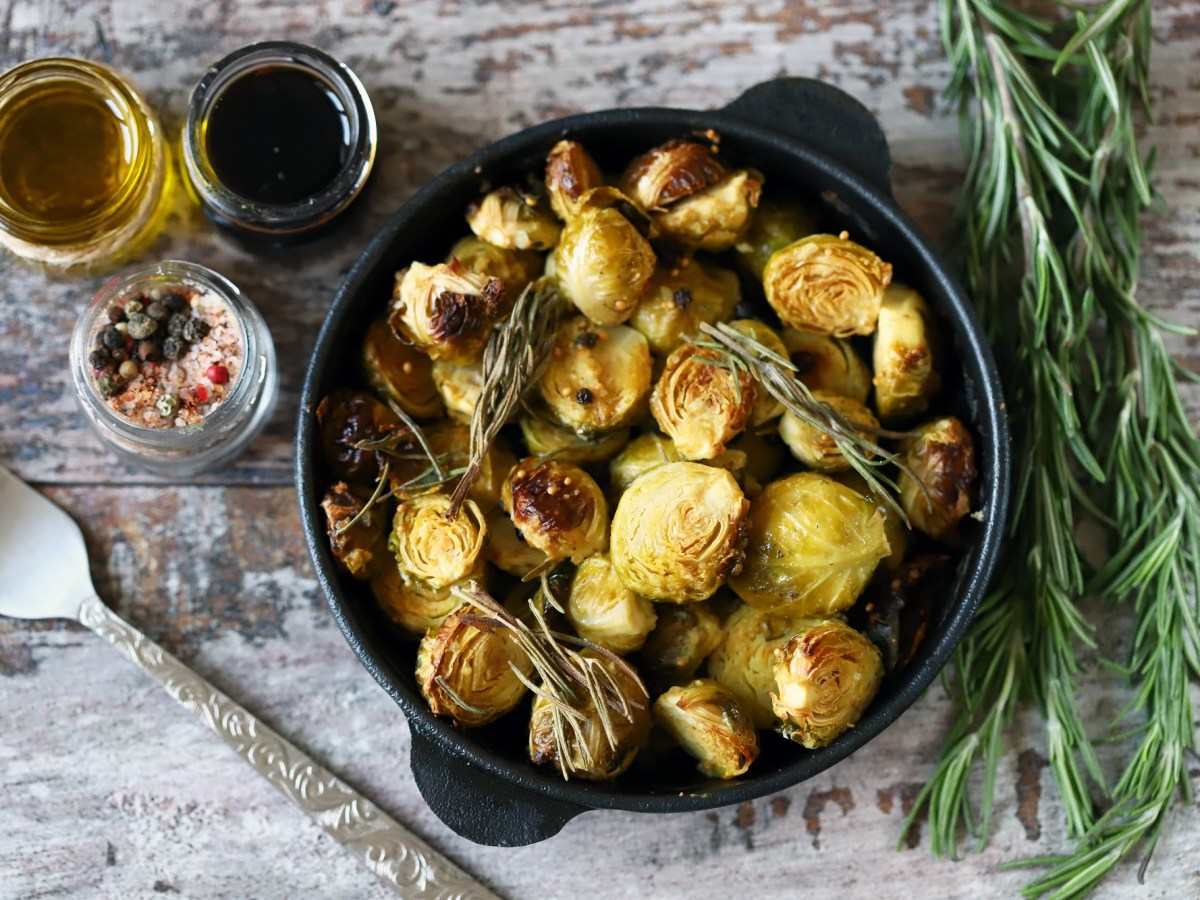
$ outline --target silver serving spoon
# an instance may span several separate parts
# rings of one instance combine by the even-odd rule
[[[25,619],[75,619],[109,642],[201,721],[296,806],[313,818],[333,839],[355,855],[401,896],[412,898],[493,898],[497,897],[353,789],[173,657],[107,607],[95,594],[82,533],[67,513],[0,466],[0,615]]]

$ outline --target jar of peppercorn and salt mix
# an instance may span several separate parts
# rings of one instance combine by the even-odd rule
[[[93,299],[76,324],[71,346],[71,368],[80,403],[98,436],[124,460],[160,475],[187,475],[214,468],[234,458],[262,431],[272,412],[279,388],[274,346],[264,320],[250,301],[229,281],[205,267],[181,261],[164,261],[111,279]]]

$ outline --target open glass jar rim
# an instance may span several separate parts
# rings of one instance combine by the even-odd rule
[[[182,156],[187,179],[208,214],[220,225],[247,236],[285,241],[305,238],[323,228],[352,204],[365,186],[373,166],[378,138],[374,110],[364,85],[349,67],[318,48],[290,41],[267,41],[250,44],[228,55],[209,68],[191,92],[182,139]],[[279,203],[261,202],[237,193],[224,183],[213,167],[205,142],[209,117],[225,89],[249,72],[285,66],[310,74],[333,92],[344,112],[349,133],[345,164],[331,182],[315,194],[293,202]]]

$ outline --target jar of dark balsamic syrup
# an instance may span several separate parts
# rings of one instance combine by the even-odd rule
[[[273,245],[298,244],[326,232],[360,194],[370,175],[377,147],[377,128],[371,100],[361,82],[347,66],[317,48],[286,41],[254,43],[230,54],[210,68],[192,91],[182,138],[182,155],[189,185],[209,217],[220,226],[249,241]]]

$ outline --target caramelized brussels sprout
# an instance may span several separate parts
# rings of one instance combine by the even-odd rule
[[[566,617],[579,636],[619,655],[624,655],[640,648],[655,625],[656,616],[653,604],[627,588],[614,571],[608,554],[596,554],[580,564],[574,575],[566,608]]]
[[[417,583],[405,583],[396,564],[389,564],[369,582],[372,593],[380,607],[388,617],[410,635],[419,638],[432,628],[438,628],[449,614],[463,604],[454,594],[451,588],[432,589]]]
[[[932,324],[929,311],[922,297],[914,290],[902,284],[891,284],[884,293],[875,335],[873,353],[875,402],[881,421],[890,422],[920,414],[927,409],[930,400],[940,388],[940,374],[936,371],[932,342]]]
[[[546,250],[558,243],[561,227],[543,198],[506,186],[491,191],[477,204],[472,205],[467,214],[468,225],[476,236],[498,247],[516,250]]]
[[[592,439],[585,439],[571,429],[547,421],[539,416],[526,414],[518,421],[521,431],[530,454],[541,457],[552,456],[560,461],[582,466],[605,463],[619,453],[628,441],[631,433],[629,427],[599,435]]]
[[[425,491],[435,483],[435,477],[428,459],[415,439],[410,438],[396,447],[400,454],[389,456],[389,482],[399,496],[409,496]],[[483,510],[490,510],[499,504],[502,484],[517,461],[501,435],[482,458],[479,474],[467,494]],[[444,475],[463,468],[468,464],[470,438],[469,427],[461,422],[442,420],[423,429],[429,448],[437,459]]]
[[[686,752],[698,761],[697,769],[705,776],[722,779],[735,778],[745,773],[760,751],[755,724],[730,690],[713,679],[698,679],[684,686],[673,687],[658,697],[653,706],[654,719],[677,740]]]
[[[747,229],[758,202],[763,178],[757,173],[747,170],[740,170],[726,175],[711,186],[677,201],[661,212],[652,214],[651,219],[661,233],[672,237],[686,246],[698,250],[721,252],[733,248]]]
[[[781,648],[793,631],[791,620],[785,616],[773,615],[743,605],[732,614],[725,624],[725,639],[708,657],[707,664],[710,675],[730,690],[758,728],[770,727],[777,721],[772,710],[771,693],[777,690],[775,679],[776,651]]]
[[[795,200],[763,197],[746,232],[737,243],[736,250],[741,267],[756,280],[761,282],[764,270],[771,255],[778,250],[817,231],[817,219],[813,213]]]
[[[541,460],[531,457],[518,463],[503,486],[502,502],[514,525],[529,545],[544,552],[550,560],[569,559],[576,563],[607,549],[609,540],[608,505],[601,490],[592,477],[576,466],[554,460]]]
[[[900,566],[886,581],[877,580],[869,589],[865,601],[855,609],[862,609],[863,633],[881,650],[885,669],[889,674],[911,662],[924,639],[941,598],[949,596],[951,570],[948,555],[926,554]]]
[[[683,605],[665,603],[656,605],[656,623],[637,656],[638,667],[653,679],[676,684],[692,677],[702,663],[722,642],[724,634],[719,617],[712,611],[707,600]]]
[[[877,693],[883,678],[882,658],[879,649],[861,634],[842,621],[807,620],[796,623],[797,630],[778,653],[779,660],[773,673],[779,692],[771,694],[773,713],[783,722],[779,729],[782,735],[810,749],[824,747],[857,723]]]
[[[376,506],[363,510],[370,495],[366,488],[357,488],[340,481],[332,485],[326,493],[321,505],[326,515],[328,537],[333,556],[341,568],[357,579],[368,580],[383,567],[391,567],[384,537],[386,526],[386,516],[382,507]]]
[[[686,342],[670,355],[651,395],[651,412],[660,429],[672,438],[681,457],[694,460],[709,459],[723,452],[727,443],[744,429],[757,402],[757,384],[747,368],[732,365],[729,355],[720,350]]]
[[[366,442],[376,442],[392,437],[398,440],[407,435],[407,430],[393,411],[366,392],[337,389],[321,400],[315,413],[320,433],[323,459],[337,480],[372,482],[378,477],[380,465],[378,452],[371,449],[364,449],[361,445]]]
[[[872,386],[870,369],[847,340],[786,328],[781,336],[789,357],[797,369],[795,377],[811,390],[823,390],[842,395],[865,405]]]
[[[481,555],[487,526],[477,505],[468,498],[453,521],[445,518],[450,506],[449,495],[433,493],[410,498],[398,505],[388,546],[394,555],[404,581],[418,583],[430,589],[446,588],[461,580],[480,576],[483,560]]]
[[[507,249],[473,236],[461,238],[453,247],[444,262],[451,263],[456,260],[469,271],[484,276],[499,279],[504,285],[504,298],[506,307],[510,308],[524,289],[541,275],[544,263],[541,255],[533,251]]]
[[[741,298],[740,281],[732,271],[714,266],[693,258],[680,267],[659,266],[655,271],[629,324],[645,336],[655,354],[665,356],[674,350],[687,338],[699,334],[699,324],[703,322],[714,323],[729,320]]]
[[[557,334],[550,360],[538,385],[540,397],[548,410],[558,422],[585,437],[592,437],[627,426],[644,412],[650,389],[650,354],[646,339],[634,329],[619,325],[598,327],[582,316],[576,316],[563,323]]]
[[[509,307],[505,301],[505,286],[499,279],[471,272],[456,261],[432,266],[415,263],[397,274],[389,323],[395,333],[434,359],[461,364],[477,362],[480,358],[495,321],[508,313]]]
[[[620,179],[620,188],[645,210],[658,211],[675,202],[715,184],[725,175],[725,169],[717,155],[716,140],[684,139],[671,140],[633,159]]]
[[[925,486],[925,491],[907,472],[901,471],[898,480],[900,503],[914,527],[939,540],[954,541],[959,521],[970,512],[976,473],[973,438],[961,421],[954,417],[945,417],[925,424],[915,430],[914,436],[901,443],[901,459]]]
[[[738,319],[729,323],[729,327],[756,342],[784,359],[788,358],[787,350],[778,334],[772,329],[760,321],[753,319]],[[751,427],[761,426],[783,414],[784,406],[764,388],[756,384],[756,401],[747,424]]]
[[[573,218],[577,211],[579,202],[587,192],[603,185],[603,178],[598,167],[590,155],[580,143],[570,140],[561,140],[548,153],[545,177],[545,182],[552,209],[564,222]]]
[[[651,246],[634,225],[617,208],[586,208],[567,223],[554,254],[553,277],[561,292],[580,312],[599,325],[615,325],[624,322],[632,315],[653,272],[656,258]]]
[[[486,516],[487,534],[483,552],[486,560],[505,572],[521,579],[546,562],[546,554],[540,550],[529,545],[517,531],[508,515],[501,509],[497,508]]]
[[[626,770],[647,741],[652,725],[652,717],[640,687],[624,667],[592,650],[584,650],[581,656],[598,660],[620,689],[621,693],[632,701],[628,709],[629,717],[616,710],[608,709],[607,714],[614,742],[610,742],[600,714],[590,702],[581,710],[586,716],[577,728],[567,727],[555,729],[551,703],[539,695],[534,697],[530,721],[529,750],[531,761],[537,765],[556,764],[574,777],[594,781],[612,780]]]
[[[810,468],[825,472],[837,472],[850,468],[850,464],[829,433],[799,418],[790,411],[786,411],[780,423],[779,430],[780,436],[796,458]],[[878,421],[866,406],[852,399],[829,392],[820,390],[811,392],[814,399],[831,407],[843,417],[862,437],[871,438],[873,429],[879,428]]]
[[[456,421],[469,425],[483,387],[483,372],[481,363],[461,365],[439,360],[432,364],[432,380],[449,416]]]
[[[796,617],[830,614],[850,607],[868,583],[879,561],[889,555],[883,516],[876,506],[853,490],[819,473],[801,472],[773,482],[750,504],[748,553],[742,570],[730,579],[730,586],[744,601],[764,611]]]
[[[431,360],[424,353],[400,340],[394,335],[385,315],[373,320],[364,338],[361,358],[364,377],[370,387],[384,398],[394,403],[406,413],[417,418],[431,418],[442,414],[442,403],[433,382]]]
[[[748,431],[736,438],[729,446],[726,453],[742,453],[746,459],[746,464],[741,477],[751,477],[762,485],[767,484],[776,477],[780,469],[789,457],[784,445],[775,436]]]
[[[472,607],[464,605],[448,615],[437,630],[428,632],[418,647],[416,676],[421,692],[435,715],[448,717],[462,727],[476,727],[492,722],[517,706],[528,689],[512,668],[514,664],[528,677],[534,669],[528,657],[508,630],[501,628],[487,628],[474,622],[480,618]]]
[[[832,476],[840,483],[850,488],[876,506],[884,517],[884,531],[890,550],[885,562],[888,572],[894,572],[903,563],[908,544],[909,529],[893,506],[876,495],[861,474],[851,468]]]
[[[632,591],[651,599],[677,603],[707,599],[731,575],[739,571],[744,557],[744,518],[749,505],[732,475],[724,470],[690,462],[675,462],[658,467],[639,478],[621,497],[612,521],[612,563],[621,579]]]
[[[844,232],[839,236],[820,234],[803,238],[775,252],[764,270],[764,288],[768,302],[786,325],[799,329],[836,337],[847,337],[854,334],[868,335],[874,331],[884,290],[891,280],[892,268],[869,250],[849,240]]]

